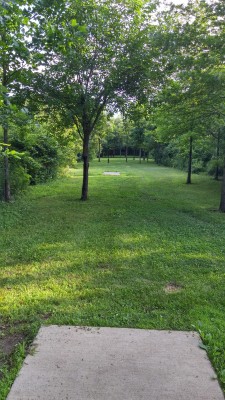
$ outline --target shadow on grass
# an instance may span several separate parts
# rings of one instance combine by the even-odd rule
[[[26,323],[45,323],[100,326],[116,326],[163,329],[192,329],[201,319],[205,325],[203,329],[213,331],[211,318],[214,318],[213,325],[219,327],[223,326],[224,294],[224,220],[204,209],[206,203],[209,208],[207,183],[190,188],[182,184],[183,174],[172,171],[170,177],[166,176],[170,169],[146,166],[142,168],[137,164],[128,176],[121,175],[120,179],[103,179],[97,176],[90,179],[90,192],[91,198],[86,204],[79,201],[79,189],[71,186],[74,181],[71,177],[63,187],[57,183],[50,185],[48,195],[43,197],[46,188],[42,187],[37,198],[33,197],[29,204],[24,200],[16,205],[10,205],[4,218],[8,221],[10,210],[15,208],[14,216],[5,227],[5,235],[2,243],[5,250],[1,255],[1,276],[0,284],[2,296],[1,310],[2,318],[12,324],[18,321]],[[164,289],[171,282],[175,285],[183,287],[181,291],[166,293]],[[151,167],[158,176],[148,177]],[[211,188],[209,192],[210,202],[213,197]],[[221,335],[223,343],[225,348],[225,337]]]

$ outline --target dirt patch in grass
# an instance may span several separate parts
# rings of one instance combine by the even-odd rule
[[[111,269],[111,266],[109,264],[105,263],[98,263],[97,267],[100,269],[107,270]]]
[[[52,313],[53,312],[50,312],[42,314],[41,313],[40,317],[42,321],[45,321],[49,319],[50,317],[51,319]]]
[[[3,375],[2,371],[1,373],[1,368],[6,364],[8,364],[11,355],[14,351],[16,346],[20,343],[24,341],[25,337],[26,336],[22,333],[18,333],[10,334],[9,333],[5,328],[0,326],[0,335],[1,333],[0,340],[0,380],[2,379]]]
[[[167,293],[175,293],[180,292],[183,288],[183,287],[175,283],[169,283],[164,287],[164,291]]]
[[[0,337],[0,363],[1,361],[1,357],[8,356],[13,352],[16,345],[20,343],[25,339],[25,335],[21,334],[23,333],[19,333],[11,334],[3,333],[3,335],[4,336]]]

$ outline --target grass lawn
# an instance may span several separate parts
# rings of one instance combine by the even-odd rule
[[[113,159],[107,165],[107,160],[93,161],[90,166],[89,200],[85,203],[79,200],[81,190],[82,166],[77,169],[67,171],[67,175],[51,183],[30,188],[27,194],[12,204],[0,204],[0,225],[1,229],[0,246],[0,306],[1,326],[0,341],[2,369],[0,387],[0,400],[5,399],[8,389],[23,358],[27,344],[32,340],[41,324],[61,324],[181,330],[196,330],[200,332],[207,350],[224,388],[225,382],[225,215],[215,211],[219,207],[220,184],[206,176],[193,175],[193,185],[185,185],[186,175],[182,172],[148,163],[139,164],[137,160],[129,160]],[[121,176],[103,176],[103,171],[119,171]],[[13,354],[9,355],[17,342]]]

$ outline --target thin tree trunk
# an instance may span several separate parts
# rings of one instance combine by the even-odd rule
[[[139,162],[141,165],[141,160],[142,150],[140,147],[139,152]]]
[[[9,165],[9,160],[7,156],[4,156],[4,184],[3,182],[4,188],[3,186],[4,200],[6,202],[10,202],[11,198],[10,182]],[[4,143],[7,144],[8,142],[8,128],[4,127],[3,129],[4,139]]]
[[[89,133],[85,133],[84,135],[83,144],[83,179],[82,192],[81,199],[82,201],[86,201],[88,198],[88,179],[89,161],[89,141],[90,135]]]
[[[218,181],[219,179],[219,167],[217,163],[216,168],[215,175],[214,179]]]
[[[9,166],[9,160],[7,156],[4,156],[4,166],[3,177],[4,175],[3,184],[3,198],[5,202],[9,202],[11,199],[10,181]],[[8,126],[7,121],[4,121],[3,128],[3,140],[4,144],[8,144]],[[5,89],[7,85],[7,70],[4,62],[3,65],[3,69],[2,84]],[[5,93],[4,101],[4,105],[6,109],[8,104],[7,101],[6,95]]]
[[[188,174],[186,183],[189,184],[191,184],[191,180],[192,168],[192,159],[193,143],[193,138],[194,137],[190,136],[189,149],[189,153],[188,170]]]
[[[99,137],[98,142],[99,147],[98,150],[98,160],[100,163],[101,160],[101,156],[100,158],[101,152],[101,141]]]
[[[224,212],[225,212],[225,157],[224,159],[223,176],[222,183],[221,194],[221,198],[220,202],[219,211]]]
[[[215,180],[219,180],[219,164],[218,166],[220,151],[220,135],[218,131],[217,142],[217,147],[216,151],[217,163],[215,174]]]
[[[126,145],[125,150],[125,154],[126,162],[128,162],[128,149]]]
[[[109,162],[109,148],[108,150],[108,164]]]

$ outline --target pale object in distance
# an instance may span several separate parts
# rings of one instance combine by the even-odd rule
[[[120,174],[120,172],[104,172],[103,175],[110,175],[119,176]]]

